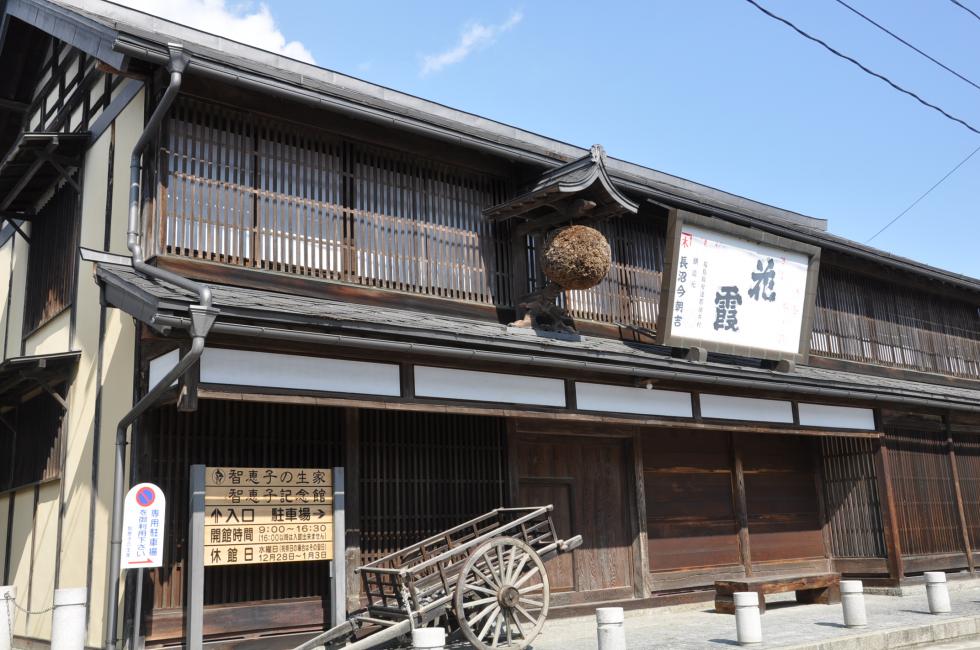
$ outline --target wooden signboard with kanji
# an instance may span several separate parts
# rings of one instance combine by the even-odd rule
[[[330,469],[304,468],[208,467],[205,471],[204,566],[227,566],[231,565],[328,560],[333,559],[333,477]]]

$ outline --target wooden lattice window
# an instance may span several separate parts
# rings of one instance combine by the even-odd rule
[[[25,294],[24,335],[28,335],[70,306],[72,300],[76,271],[76,250],[79,224],[78,205],[78,194],[71,185],[66,184],[55,192],[50,200],[31,221],[30,246]]]
[[[175,107],[162,142],[159,215],[148,227],[151,253],[178,256],[492,305],[510,305],[509,242],[504,227],[484,221],[481,210],[505,199],[506,184],[502,178],[405,153],[352,141],[336,135],[182,97]]]
[[[860,275],[825,264],[821,267],[810,351],[817,355],[950,375],[975,378],[980,376],[980,312],[977,305],[955,300],[940,294],[932,294],[882,279]]]

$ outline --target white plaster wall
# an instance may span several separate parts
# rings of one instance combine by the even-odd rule
[[[24,355],[41,355],[68,352],[71,348],[70,334],[71,314],[71,308],[63,310],[63,311],[36,330],[24,340]]]

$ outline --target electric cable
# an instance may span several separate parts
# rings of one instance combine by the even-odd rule
[[[920,202],[954,173],[977,153],[980,152],[980,146],[979,146],[956,165],[931,187],[914,201],[904,210],[884,226],[864,243],[869,243],[877,237],[900,219]]]
[[[770,11],[754,0],[745,0],[749,3],[768,16],[786,25],[805,38],[819,44],[835,55],[855,65],[868,74],[882,80],[896,90],[913,98],[922,104],[942,114],[947,118],[960,124],[976,134],[980,135],[980,130],[964,120],[949,113],[942,108],[927,101],[914,92],[901,86],[887,77],[872,70],[857,60],[837,50],[822,40],[806,32],[788,20]]]
[[[980,91],[980,85],[951,68],[928,54],[872,19],[843,0],[834,0],[839,4],[843,6],[863,19],[900,42],[906,46],[975,88]]]

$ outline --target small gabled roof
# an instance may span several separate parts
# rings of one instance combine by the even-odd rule
[[[599,145],[593,145],[588,155],[550,170],[542,175],[531,190],[511,200],[484,210],[483,214],[488,220],[501,221],[517,217],[532,219],[541,213],[555,211],[555,203],[574,197],[585,198],[595,202],[596,206],[590,212],[589,217],[605,217],[636,213],[639,205],[627,197],[616,187],[607,172],[605,150]]]

